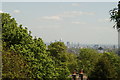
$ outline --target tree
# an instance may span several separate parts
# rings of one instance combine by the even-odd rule
[[[3,80],[5,78],[12,78],[10,79],[19,78],[30,78],[31,74],[31,69],[29,65],[28,66],[28,62],[26,62],[24,58],[19,54],[12,52],[7,51],[3,51],[2,54],[2,61],[3,65],[2,72],[3,73],[2,76]]]
[[[15,70],[14,71],[14,67],[11,71],[6,69],[10,69],[4,67],[8,64],[5,63],[9,63],[11,67],[12,66],[14,65],[15,68],[21,64],[26,64],[23,62],[26,62],[30,68],[29,73],[30,71],[30,76],[28,77],[27,75],[27,78],[34,78],[45,79],[52,78],[55,74],[55,69],[54,65],[55,65],[54,61],[50,58],[46,52],[46,46],[41,38],[34,38],[31,36],[31,32],[26,28],[23,28],[22,25],[18,25],[15,19],[11,17],[8,13],[0,13],[2,17],[2,35],[3,47],[3,51],[5,51],[3,57],[5,57],[3,63],[3,70],[4,68],[3,74],[4,78],[8,77],[4,75],[8,75],[9,72],[10,74],[9,78],[17,78],[15,77],[17,76],[13,76],[16,73],[18,77],[17,77],[18,79],[23,74],[21,74],[18,72],[15,71],[18,70],[18,71],[22,69],[23,70],[27,70],[25,66],[21,66],[23,67]],[[7,56],[6,50],[12,52],[10,56],[11,57]],[[12,57],[13,53],[15,53],[15,57]],[[20,64],[19,60],[20,61],[23,60]],[[14,62],[15,63],[17,64],[15,66]],[[23,59],[20,58],[22,57]],[[10,61],[8,60],[11,59]],[[12,63],[13,61],[14,63]],[[16,59],[17,58],[19,59]],[[7,74],[6,72],[7,71]]]
[[[120,2],[119,0],[118,7],[119,8],[115,8],[111,10],[110,11],[110,17],[111,15],[110,19],[111,17],[111,22],[112,20],[115,21],[115,25],[113,27],[117,29],[118,31],[120,27]]]
[[[77,55],[73,53],[67,53],[68,60],[67,61],[68,68],[71,73],[73,73],[74,70],[79,68],[78,67]]]
[[[89,75],[92,70],[93,70],[94,66],[98,60],[99,56],[98,52],[97,51],[93,49],[83,48],[84,49],[80,49],[79,56],[78,55],[78,60],[79,72],[82,68],[86,74]]]
[[[113,62],[111,62],[109,57],[110,55],[110,53],[106,53],[102,54],[102,55],[99,59],[97,63],[95,65],[93,70],[92,71],[90,76],[88,76],[92,79],[101,80],[108,80],[109,79],[116,80],[117,76],[116,77],[117,73],[115,70],[115,67]]]
[[[51,57],[54,61],[55,62],[55,66],[56,74],[57,74],[59,75],[54,75],[59,79],[66,79],[70,73],[68,67],[68,63],[67,65],[68,59],[69,59],[67,55],[68,53],[67,52],[67,48],[63,42],[53,42],[55,43],[51,43],[48,47],[48,52]]]
[[[48,47],[48,51],[50,52],[50,56],[52,56],[57,59],[62,61],[64,59],[62,59],[64,54],[66,53],[67,49],[67,48],[63,42],[53,42],[55,43],[51,43]]]
[[[113,10],[110,10],[110,14],[111,18],[110,16],[111,20],[111,21],[115,21],[115,25],[113,27],[117,29],[118,33],[118,37],[120,37],[120,0],[118,3],[118,8],[114,8]],[[118,53],[120,56],[120,38],[118,38]]]
[[[110,52],[104,53],[105,56],[107,56],[109,61],[112,66],[112,67],[115,71],[114,75],[115,73],[115,79],[118,80],[120,79],[120,67],[119,69],[120,63],[120,58],[116,53]]]

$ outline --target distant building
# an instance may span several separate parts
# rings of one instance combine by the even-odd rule
[[[99,47],[98,50],[99,53],[104,53],[104,49],[101,47]]]
[[[62,42],[62,38],[61,37],[59,41]]]
[[[98,49],[99,48],[99,44],[98,46],[97,44],[93,46],[94,49]]]
[[[68,42],[66,43],[68,48],[70,48],[70,42]]]

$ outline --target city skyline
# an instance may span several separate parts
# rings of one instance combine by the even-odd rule
[[[28,30],[32,31],[32,35],[35,36],[40,37],[45,41],[43,42],[48,42],[61,39],[66,42],[68,41],[71,42],[77,42],[85,44],[117,44],[118,42],[118,34],[116,30],[111,27],[115,24],[112,22],[110,22],[110,18],[109,11],[110,10],[116,7],[117,3],[117,2],[74,2],[64,2],[58,3],[54,2],[48,3],[38,2],[31,2],[33,3],[27,2],[3,2],[2,5],[2,11],[5,12],[10,13],[11,16],[15,18],[18,23],[23,25],[23,27],[27,27],[28,29]]]

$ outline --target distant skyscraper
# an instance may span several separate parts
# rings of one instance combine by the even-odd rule
[[[67,42],[67,47],[70,48],[70,42]]]
[[[59,41],[62,42],[62,38],[61,37]]]

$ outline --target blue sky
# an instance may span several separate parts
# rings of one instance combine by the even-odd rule
[[[16,19],[19,24],[21,24],[26,27],[31,31],[33,36],[41,37],[44,41],[44,42],[48,42],[56,40],[59,40],[61,37],[63,41],[78,42],[84,44],[117,44],[118,38],[117,34],[118,35],[116,30],[112,28],[112,27],[114,23],[110,21],[109,16],[110,18],[109,11],[115,7],[117,7],[117,2],[3,2],[2,5],[2,11],[5,12],[10,13],[10,15]]]

